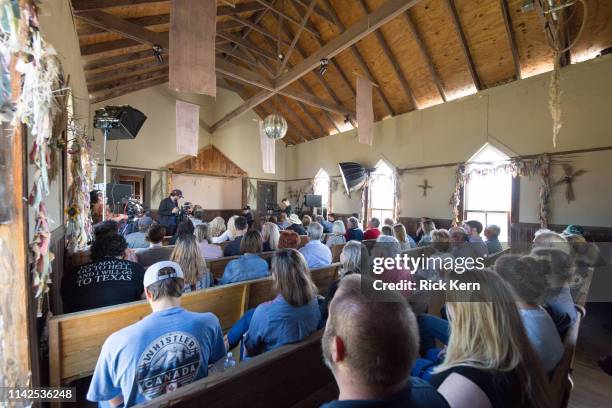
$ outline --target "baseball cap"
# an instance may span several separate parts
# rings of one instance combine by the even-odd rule
[[[171,261],[162,261],[156,263],[152,265],[146,270],[143,281],[143,286],[146,288],[155,283],[166,279],[173,278],[184,278],[183,272],[179,264],[175,262]],[[174,271],[174,273],[167,273],[160,275],[159,272],[166,268],[172,268]]]
[[[171,192],[171,195],[178,196],[180,197],[178,198],[183,198],[183,194],[181,190],[177,189],[173,189]]]

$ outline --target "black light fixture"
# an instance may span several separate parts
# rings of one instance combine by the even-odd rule
[[[344,186],[348,195],[350,196],[351,192],[358,190],[363,186],[367,179],[371,171],[367,169],[363,166],[357,163],[353,162],[340,162],[339,167]]]
[[[326,58],[322,58],[320,61],[320,66],[318,71],[321,76],[323,76],[326,72],[328,68],[329,62],[330,61]]]
[[[152,50],[153,48],[153,54],[157,61],[160,65],[164,63],[163,52],[163,47],[159,45],[155,44],[157,45],[153,45]]]

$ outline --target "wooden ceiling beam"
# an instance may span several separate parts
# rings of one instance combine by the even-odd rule
[[[169,47],[169,36],[148,29],[139,25],[100,10],[91,10],[75,13],[75,17],[99,28],[122,35],[124,37],[152,46],[160,46],[167,50]]]
[[[504,21],[504,24],[508,38],[509,45],[512,53],[512,56],[515,69],[516,79],[522,79],[522,74],[519,55],[514,32],[507,0],[500,0],[500,5]]]
[[[169,1],[151,0],[72,0],[73,8],[76,12],[92,10],[97,10],[115,7],[121,7],[152,3],[169,3]],[[235,6],[217,6],[217,16],[225,16],[257,11],[264,9],[266,7],[256,2],[253,1],[236,4]]]
[[[337,55],[394,18],[419,2],[419,0],[388,0],[382,6],[359,21],[326,44],[317,51],[296,65],[293,69],[277,78],[274,84],[277,92],[282,90],[314,69],[318,67],[320,60],[324,58],[330,59]],[[254,95],[242,105],[230,112],[211,127],[213,132],[235,117],[256,106],[273,96],[274,92],[263,90]]]
[[[318,15],[329,23],[334,24],[333,20],[329,13],[318,5],[315,5],[314,9],[314,13]],[[300,0],[293,0],[295,3],[299,5],[305,9],[307,8],[307,4],[304,1]]]
[[[294,89],[285,88],[277,92],[282,95],[302,102],[306,104],[320,109],[339,114],[345,116],[355,116],[355,112],[348,109],[341,105],[330,104],[326,102],[314,95],[306,92],[302,92]]]
[[[425,62],[429,72],[435,84],[439,94],[443,101],[446,102],[447,100],[443,84],[441,80],[440,76],[435,67],[433,63],[430,55],[410,15],[409,11],[404,12],[405,21],[411,34],[419,49],[420,54]]]
[[[88,87],[90,85],[107,82],[137,73],[141,74],[144,73],[158,70],[164,67],[168,68],[168,63],[160,64],[153,62],[145,62],[147,63],[135,64],[115,69],[111,72],[105,72],[93,74],[89,74],[85,72],[86,79]]]
[[[145,72],[134,72],[123,76],[109,77],[109,80],[104,81],[100,81],[94,84],[88,84],[88,90],[90,94],[106,90],[110,90],[117,87],[130,85],[130,84],[147,80],[164,75],[168,76],[169,69],[168,65],[164,65],[156,69]]]
[[[406,95],[410,101],[414,109],[419,109],[419,106],[412,90],[404,74],[401,70],[400,66],[394,54],[380,29],[375,31],[375,35],[379,44],[381,47],[396,77],[400,83]],[[363,13],[369,14],[369,10],[364,0],[356,0]]]
[[[279,74],[282,73],[285,69],[293,51],[307,23],[310,16],[314,10],[314,6],[316,5],[317,0],[312,0],[304,15],[303,16],[297,31],[295,33],[290,46],[285,55],[281,66],[279,70]]]
[[[168,25],[170,20],[170,14],[163,14],[159,15],[155,15],[124,19],[133,24],[149,28],[162,25]],[[80,39],[81,39],[100,34],[107,32],[105,29],[89,24],[85,25],[81,25],[77,30],[77,33]],[[217,27],[218,30],[219,23]],[[77,14],[75,11],[75,15]]]
[[[258,47],[246,38],[242,38],[233,34],[225,32],[218,32],[217,36],[225,39],[244,48],[249,50],[261,56],[273,61],[278,61],[278,57],[273,53],[271,53]]]
[[[168,82],[168,74],[166,73],[137,82],[129,83],[99,92],[90,95],[90,102],[94,104],[130,93]]]
[[[376,83],[376,81],[372,73],[367,65],[363,56],[355,45],[351,45],[350,50],[359,67],[363,73],[371,82]],[[322,0],[328,9],[337,26],[344,32],[346,28],[338,16],[333,6],[329,0]],[[375,91],[381,99],[388,113],[393,116],[396,114],[388,99],[380,87],[375,87]]]
[[[281,10],[266,1],[262,0],[255,0],[260,4],[264,6],[273,12],[296,25],[299,27],[301,24],[301,22],[295,19]],[[303,28],[314,36],[320,39],[320,34],[314,29],[311,26],[307,25]]]
[[[146,50],[127,54],[121,55],[101,60],[92,61],[85,64],[83,68],[86,74],[93,74],[107,71],[122,67],[129,66],[138,63],[143,63],[148,61],[152,63],[156,63],[156,59],[153,54],[152,50]],[[164,58],[168,58],[167,54],[163,54]]]
[[[445,2],[447,6],[449,12],[451,16],[452,24],[457,36],[458,36],[461,47],[468,66],[469,71],[473,81],[474,85],[479,92],[482,89],[482,85],[480,80],[470,51],[467,42],[455,5],[454,0],[446,0]]]
[[[224,16],[235,15],[244,13],[249,12],[256,12],[265,9],[264,6],[254,1],[249,2],[241,3],[235,5],[234,7],[228,6],[222,6],[217,8],[217,16]]]
[[[254,31],[258,32],[258,33],[275,41],[277,40],[276,36],[275,36],[267,31],[262,27],[246,19],[242,18],[238,16],[232,16],[230,18],[249,28]],[[291,45],[288,41],[282,40],[282,44],[289,46]]]
[[[238,50],[233,49],[230,47],[221,46],[217,46],[215,50],[216,54],[221,54],[232,57],[245,63],[253,67],[258,67],[257,60],[253,60],[251,57],[244,53],[242,53]]]

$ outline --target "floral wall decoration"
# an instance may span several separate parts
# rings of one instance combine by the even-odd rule
[[[49,251],[50,231],[44,200],[49,194],[49,184],[52,177],[58,173],[59,160],[53,160],[54,149],[62,145],[63,136],[59,133],[58,127],[62,120],[57,118],[65,110],[65,101],[66,83],[55,50],[45,41],[40,32],[36,6],[33,1],[24,1],[20,10],[18,1],[0,0],[0,30],[4,65],[7,55],[14,60],[15,71],[21,77],[19,93],[7,99],[6,78],[2,78],[2,118],[6,119],[10,112],[15,112],[12,118],[14,126],[26,125],[28,133],[33,139],[28,156],[30,164],[34,166],[34,174],[27,201],[35,210],[35,229],[29,246],[30,252],[30,268],[35,295],[38,300],[38,315],[40,316],[43,295],[48,292],[49,288],[53,254]],[[8,101],[14,101],[13,105],[7,107]]]
[[[514,177],[521,176],[526,176],[531,177],[536,175],[540,177],[540,183],[538,211],[541,227],[547,229],[550,216],[550,194],[551,190],[549,177],[551,164],[557,164],[562,162],[562,158],[553,162],[549,154],[543,154],[535,158],[525,158],[517,157],[501,163],[491,163],[491,167],[470,167],[468,163],[459,164],[456,170],[456,177],[455,187],[449,202],[453,210],[453,222],[458,223],[461,218],[460,209],[461,197],[465,184],[469,181],[472,174],[485,175],[503,172],[510,174]]]
[[[308,180],[300,185],[296,186],[289,185],[286,191],[286,195],[292,205],[294,209],[301,208],[300,201],[303,201],[306,194],[314,194],[314,177],[312,180]]]

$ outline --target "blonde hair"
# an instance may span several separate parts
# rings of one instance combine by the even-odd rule
[[[201,223],[203,224],[199,224],[195,227],[195,231],[194,234],[198,243],[199,243],[204,241],[210,243],[209,225],[205,223]]]
[[[442,252],[446,252],[450,250],[450,235],[447,229],[439,229],[431,232],[431,244],[433,248],[437,251]]]
[[[195,236],[191,235],[184,235],[179,238],[173,251],[169,259],[179,264],[184,274],[184,280],[186,285],[196,285],[208,272],[205,261],[200,252]]]
[[[523,407],[548,407],[550,398],[547,378],[528,340],[511,288],[500,276],[488,270],[473,270],[460,274],[452,274],[452,279],[467,283],[478,283],[481,289],[464,291],[450,290],[446,294],[451,336],[450,336],[445,357],[442,363],[433,370],[435,374],[457,366],[467,366],[479,369],[507,372],[515,370],[523,389]]]
[[[276,253],[272,261],[272,276],[274,284],[274,291],[282,296],[286,302],[295,307],[299,307],[307,304],[313,300],[317,294],[317,289],[313,282],[306,262],[302,254],[294,249],[285,249]]]
[[[312,222],[312,218],[308,215],[304,215],[302,218],[302,223],[304,228],[307,228]]]
[[[233,215],[228,219],[227,226],[227,230],[229,233],[231,239],[234,239],[236,236],[236,227],[235,222],[238,217],[240,217],[237,215]]]
[[[274,251],[278,249],[280,234],[279,229],[277,225],[271,222],[265,222],[262,228],[262,235],[263,241],[269,243],[270,249]]]
[[[209,232],[209,236],[212,237],[217,237],[221,235],[226,231],[226,227],[224,219],[222,217],[218,216],[213,219],[209,224],[208,222]]]
[[[395,238],[401,243],[403,243],[407,242],[406,237],[407,233],[404,225],[400,223],[393,225],[393,230]]]

